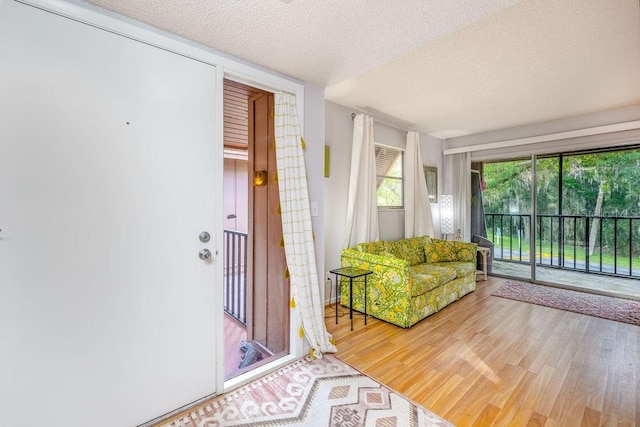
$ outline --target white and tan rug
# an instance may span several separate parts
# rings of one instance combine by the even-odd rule
[[[186,427],[249,426],[325,426],[348,427],[369,426],[374,427],[451,426],[451,424],[401,395],[330,355],[325,355],[322,359],[314,360],[307,358],[295,362],[238,390],[211,400],[188,415],[164,425],[166,427]]]

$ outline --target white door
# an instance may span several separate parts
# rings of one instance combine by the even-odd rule
[[[215,67],[11,0],[0,0],[0,403],[3,426],[126,426],[139,424],[215,391],[215,311],[222,308],[213,298],[218,265],[198,259],[201,248],[215,253],[223,216],[214,196],[222,193],[222,147],[215,148]],[[212,234],[211,242],[201,243],[198,237],[203,230]]]

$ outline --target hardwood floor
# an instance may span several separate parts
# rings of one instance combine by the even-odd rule
[[[348,309],[339,307],[344,314],[335,325],[335,307],[326,307],[326,325],[339,347],[336,356],[370,376],[386,384],[458,426],[526,426],[638,426],[640,422],[640,327],[491,296],[505,280],[493,277],[486,281],[479,281],[477,290],[409,329],[404,329],[370,317],[366,327],[361,315],[355,317],[353,333],[349,329]]]

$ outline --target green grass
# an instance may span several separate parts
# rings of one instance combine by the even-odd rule
[[[518,252],[520,249],[519,242],[517,237],[511,238],[508,236],[502,236],[502,247],[506,250],[510,250],[510,244],[513,244],[512,251],[512,259],[518,260],[521,258],[514,256],[513,252]],[[557,243],[554,242],[553,249],[548,242],[542,242],[542,257],[550,257],[552,248],[554,257],[558,255],[559,248]],[[602,254],[602,265],[613,267],[616,259],[613,251],[604,250]],[[564,248],[564,260],[573,262],[573,245],[566,244]],[[576,246],[576,261],[586,261],[585,252],[586,248],[582,246]],[[617,266],[629,268],[629,256],[624,256],[618,255],[617,260]],[[589,258],[591,263],[600,264],[600,254],[597,247]],[[530,245],[522,238],[520,242],[522,252],[527,254],[530,250]],[[640,257],[633,257],[633,268],[640,268]],[[496,255],[500,254],[500,245],[495,244],[494,251]],[[536,256],[540,257],[540,245],[539,242],[535,249]],[[530,261],[529,256],[522,255],[522,261]]]

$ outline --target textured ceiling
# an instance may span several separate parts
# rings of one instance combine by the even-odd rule
[[[326,90],[326,97],[338,103],[365,110],[373,109],[398,118],[428,133],[444,138],[563,118],[640,103],[640,6],[637,0],[549,0],[545,1],[525,1],[455,33],[410,52],[395,60],[333,85]]]
[[[320,0],[90,0],[92,4],[135,19],[254,63],[324,88],[327,99],[352,108],[367,111],[440,137],[450,137],[565,117],[640,103],[640,0],[445,0]]]

